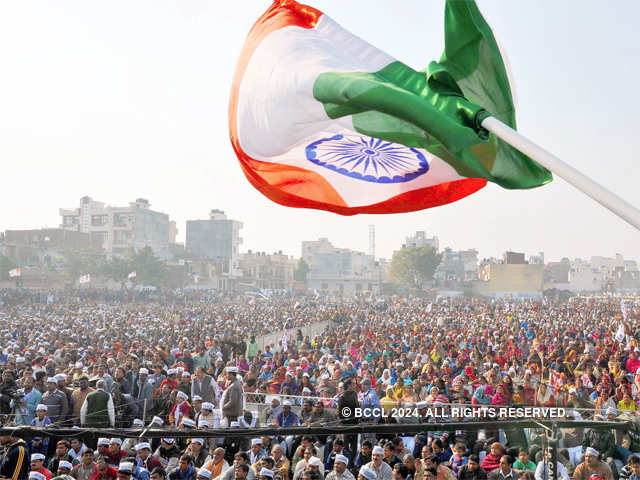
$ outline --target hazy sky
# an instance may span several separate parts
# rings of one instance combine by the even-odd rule
[[[254,190],[244,178],[229,142],[227,122],[228,99],[236,60],[250,26],[269,5],[268,0],[217,1],[30,1],[0,2],[0,174],[0,230],[58,226],[58,207],[76,207],[84,194],[112,205],[124,205],[138,197],[149,198],[153,208],[168,213],[177,223],[183,241],[186,219],[206,218],[211,207],[225,210],[230,217],[244,222],[242,252],[250,248],[300,255],[300,241],[326,236],[337,246],[367,250],[369,223],[376,226],[378,256],[390,256],[408,234],[420,229],[439,236],[441,246],[479,249],[481,256],[498,256],[508,248],[529,254],[544,250],[547,258],[620,254],[640,260],[639,232],[561,180],[532,191],[508,191],[492,185],[457,203],[434,209],[402,215],[344,217],[324,212],[286,208],[273,203]],[[639,128],[640,36],[637,32],[640,3],[636,0],[601,1],[587,0],[477,0],[480,7],[509,58],[516,91],[520,131],[631,202],[640,207]],[[318,0],[310,2],[359,36],[416,68],[424,68],[430,60],[439,58],[443,47],[443,0]]]

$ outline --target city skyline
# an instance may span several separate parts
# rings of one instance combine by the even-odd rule
[[[542,188],[524,192],[507,191],[493,185],[457,203],[425,211],[399,215],[342,217],[324,212],[286,208],[269,202],[250,186],[242,174],[228,141],[227,104],[235,63],[248,30],[267,5],[253,0],[222,11],[201,0],[179,5],[162,2],[128,5],[126,18],[120,10],[75,2],[54,5],[43,2],[5,4],[0,19],[0,39],[14,47],[0,54],[8,72],[0,92],[0,145],[5,183],[0,193],[0,230],[59,226],[58,208],[74,204],[84,194],[113,205],[124,205],[138,197],[148,198],[155,210],[167,213],[178,225],[178,239],[184,242],[186,220],[204,218],[213,207],[244,223],[242,251],[279,251],[298,256],[302,240],[327,237],[337,246],[367,252],[369,223],[376,225],[376,254],[388,259],[405,237],[421,230],[440,238],[441,246],[459,250],[477,248],[480,258],[500,256],[506,249],[532,254],[544,250],[547,261],[622,253],[625,258],[638,259],[637,231],[559,179]],[[506,3],[495,0],[477,1],[509,57],[516,92],[520,131],[634,204],[640,204],[633,153],[639,149],[633,123],[640,99],[626,96],[623,103],[598,94],[602,83],[595,66],[603,57],[618,69],[615,91],[629,91],[640,70],[634,51],[640,46],[631,23],[640,11],[640,5],[630,1],[613,10],[606,2],[582,1],[579,9],[549,1],[536,4]],[[439,56],[442,48],[442,2],[381,2],[372,10],[365,1],[318,0],[312,3],[347,28],[418,69]]]

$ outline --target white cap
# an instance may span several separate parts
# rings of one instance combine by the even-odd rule
[[[428,403],[425,401],[420,401],[416,403],[416,408],[419,409],[423,409],[428,407]]]
[[[212,403],[208,402],[203,402],[201,409],[205,410],[209,410],[213,411],[214,410],[214,406]]]
[[[607,415],[611,414],[615,416],[617,416],[618,413],[616,409],[612,407],[608,407],[610,408],[607,408],[605,414]]]
[[[197,472],[197,476],[203,477],[209,479],[211,478],[212,472],[206,468],[202,467],[204,468],[200,468]]]
[[[41,473],[33,471],[29,472],[29,479],[38,480],[46,480],[46,477]]]
[[[61,460],[58,465],[58,468],[67,468],[68,470],[72,470],[73,468],[73,466],[71,462],[65,460]]]
[[[339,454],[335,456],[335,462],[340,462],[344,464],[344,465],[348,465],[348,460],[346,456]]]
[[[239,370],[238,367],[234,366],[228,366],[227,368],[226,366],[226,371],[230,373],[235,373],[237,374]]]
[[[287,406],[291,407],[293,404],[290,399],[285,399],[283,402],[283,406]]]
[[[205,444],[204,443],[204,439],[202,438],[193,438],[192,437],[191,442],[195,442],[200,444],[201,445]]]
[[[139,369],[139,373],[140,375],[144,374],[148,375],[149,373],[148,369],[146,368],[141,368]]]
[[[47,405],[43,404],[38,404],[36,408],[36,411],[45,411],[45,413],[48,409]]]
[[[230,427],[239,427],[240,425],[238,421],[232,421],[230,425]]]
[[[201,401],[203,400],[201,396],[197,395],[195,395],[192,397],[192,401],[194,402],[197,401]]]
[[[271,478],[275,477],[274,476],[274,472],[273,471],[266,468],[262,468],[259,473],[259,476],[265,476]]]
[[[262,445],[262,439],[260,438],[255,438],[251,440],[251,445]]]
[[[318,457],[313,456],[311,457],[310,457],[308,461],[308,465],[316,467],[320,467],[322,466],[322,462],[321,461]]]
[[[127,473],[132,473],[133,471],[133,467],[134,467],[132,462],[121,462],[118,467],[118,472]]]
[[[43,454],[39,453],[35,453],[31,455],[31,461],[38,460],[44,461],[46,457]]]
[[[177,398],[179,399],[186,400],[184,401],[188,400],[188,395],[181,391],[178,391],[176,395]]]
[[[137,418],[133,420],[133,426],[144,426],[144,424],[142,420]]]
[[[210,423],[207,421],[203,419],[200,419],[198,422],[198,427],[205,427],[209,428],[210,427]]]
[[[587,447],[585,451],[585,455],[590,455],[598,457],[599,456],[599,452],[595,449],[591,447]]]
[[[188,427],[194,427],[196,426],[196,422],[193,420],[189,418],[183,418],[182,423],[182,425],[184,425]]]
[[[174,444],[175,440],[174,438],[162,438],[161,440],[165,442],[165,443],[172,444],[170,445]]]
[[[15,359],[16,363],[21,363],[25,362],[25,357],[21,356],[19,356]]]
[[[164,424],[164,420],[160,417],[156,416],[154,416],[151,421],[150,425],[157,424],[155,425],[161,426]]]
[[[167,370],[167,373],[170,377],[170,375],[174,375],[178,373],[177,370],[172,368]]]
[[[61,381],[59,380],[66,381],[67,379],[67,375],[63,373],[58,373],[60,374],[56,374],[54,377],[57,381]]]
[[[119,438],[115,438],[115,437],[110,439],[110,443],[121,445],[122,445],[122,440]]]
[[[377,445],[373,447],[372,454],[379,454],[383,455],[384,454],[384,450],[381,446]]]
[[[58,380],[54,377],[50,377],[47,379],[47,383],[53,383],[57,384],[58,382]]]
[[[151,447],[149,443],[147,442],[142,442],[134,446],[135,451],[137,452],[141,450],[146,449],[151,450]]]
[[[80,362],[77,362],[75,365],[75,369],[81,369],[85,366]]]
[[[110,443],[109,439],[104,437],[98,439],[97,444],[99,446],[108,446]]]
[[[365,479],[370,480],[377,480],[377,476],[376,472],[372,469],[364,466],[360,469],[359,474],[362,475]]]
[[[191,376],[191,374],[189,372],[185,371],[182,373],[182,377],[186,377],[190,378]]]

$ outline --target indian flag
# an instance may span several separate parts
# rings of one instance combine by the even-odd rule
[[[21,276],[21,269],[19,268],[15,268],[11,270],[9,270],[9,276],[10,278],[19,277]]]
[[[78,281],[80,284],[89,283],[90,283],[91,279],[90,274],[87,274],[80,277],[79,277]]]
[[[342,28],[321,11],[291,0],[276,0],[250,30],[236,69],[229,109],[231,140],[241,166],[250,183],[270,199],[283,205],[327,210],[342,214],[407,212],[447,204],[472,194],[491,181],[504,187],[517,189],[537,187],[551,181],[551,173],[482,128],[480,124],[490,114],[515,129],[515,114],[507,73],[494,37],[473,1],[447,0],[445,11],[445,51],[439,63],[432,62],[424,72],[415,70]]]
[[[129,273],[127,277],[129,281],[130,280],[136,278],[137,274],[136,275],[136,271],[133,271]]]

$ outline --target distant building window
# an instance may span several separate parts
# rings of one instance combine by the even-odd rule
[[[108,232],[93,232],[91,233],[93,241],[99,241],[100,243],[104,243],[107,241],[108,237]]]
[[[93,226],[102,226],[107,224],[108,220],[108,215],[92,215],[91,220],[92,227]]]
[[[129,215],[120,213],[118,214],[114,214],[113,218],[113,222],[115,226],[121,226],[126,225],[129,221]]]
[[[77,225],[78,223],[78,216],[64,216],[63,219],[63,224],[66,225]]]

